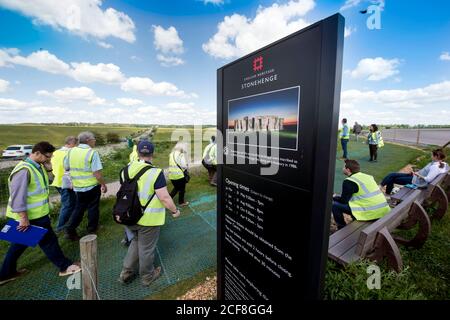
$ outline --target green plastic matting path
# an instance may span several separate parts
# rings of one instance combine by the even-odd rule
[[[216,267],[216,194],[204,194],[197,197],[187,208],[183,209],[183,213],[177,220],[167,216],[166,224],[162,227],[155,257],[155,264],[162,266],[162,275],[148,287],[142,286],[138,278],[126,286],[117,281],[122,267],[122,262],[127,250],[121,243],[123,236],[122,227],[118,225],[117,233],[114,240],[102,241],[101,232],[98,239],[98,258],[99,278],[98,293],[101,300],[117,299],[130,300],[143,299],[181,280],[187,279],[208,268]],[[0,288],[0,299],[34,299],[50,299],[61,300],[82,299],[81,290],[75,289],[69,290],[66,285],[67,277],[58,277],[56,268],[47,260],[38,270],[33,270],[33,266],[36,262],[28,264],[26,268],[34,271]],[[76,250],[78,246],[72,246],[72,252],[66,252],[68,256],[78,256]],[[42,253],[38,259],[46,259]],[[42,261],[37,262],[42,265]],[[40,251],[37,247],[35,250]]]

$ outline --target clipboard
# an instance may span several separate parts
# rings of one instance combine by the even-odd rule
[[[8,241],[8,242],[21,244],[32,247],[36,246],[47,232],[48,230],[44,228],[38,226],[30,225],[28,229],[24,232],[16,230],[19,222],[11,219],[10,218],[4,226],[0,231],[0,239]]]

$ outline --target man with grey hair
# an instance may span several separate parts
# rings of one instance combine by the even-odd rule
[[[51,161],[54,178],[51,186],[55,187],[61,196],[61,204],[60,213],[57,226],[56,227],[56,232],[61,232],[66,224],[75,208],[76,200],[76,195],[72,188],[69,173],[64,171],[64,159],[70,149],[74,148],[78,143],[78,138],[74,136],[69,136],[65,138],[65,145],[54,152]]]
[[[96,143],[95,136],[90,132],[80,132],[78,137],[79,145],[71,149],[67,154],[64,161],[65,170],[69,171],[72,182],[73,188],[76,194],[76,207],[65,229],[65,238],[75,241],[79,239],[76,229],[81,222],[85,211],[88,210],[88,218],[87,233],[94,233],[97,231],[99,218],[99,205],[101,193],[106,193],[107,189],[106,184],[102,176],[102,165],[100,157],[97,151],[93,149]]]

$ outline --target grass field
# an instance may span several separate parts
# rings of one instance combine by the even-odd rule
[[[121,138],[138,132],[139,131],[145,130],[145,128],[134,127],[108,126],[80,126],[46,125],[0,125],[0,151],[9,145],[18,144],[34,144],[40,141],[48,141],[56,146],[60,146],[63,144],[65,136],[76,135],[83,131],[94,131],[103,134],[110,132],[118,133]]]

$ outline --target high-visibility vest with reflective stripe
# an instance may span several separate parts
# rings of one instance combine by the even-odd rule
[[[177,162],[178,164],[180,163],[180,159],[184,156],[184,154],[178,151],[174,151],[170,153],[169,158],[169,172],[168,176],[170,180],[178,180],[184,178],[184,174],[182,170],[178,167]]]
[[[356,219],[364,221],[378,219],[390,212],[390,208],[383,194],[372,176],[359,172],[345,179],[355,182],[359,188],[358,192],[353,195],[349,202],[352,214]]]
[[[129,156],[130,163],[134,161],[138,161],[139,159],[137,149],[137,145],[135,145],[134,144],[133,149]]]
[[[12,176],[17,172],[25,168],[29,171],[30,179],[27,189],[27,207],[26,211],[29,220],[41,218],[49,213],[49,203],[48,199],[49,195],[49,190],[48,186],[49,182],[47,172],[41,165],[44,175],[32,164],[24,161],[22,161],[16,165],[9,177],[9,185],[11,182]],[[11,196],[8,201],[6,216],[16,220],[20,219],[19,215],[11,210]],[[11,193],[11,187],[10,189],[10,195]]]
[[[147,207],[143,215],[137,224],[143,226],[160,226],[165,224],[165,207],[156,195],[155,195]],[[141,205],[145,206],[151,196],[155,192],[154,187],[155,183],[162,170],[162,169],[153,167],[142,175],[137,182],[138,186],[139,198]],[[140,170],[150,165],[144,162],[136,161],[129,164],[129,177],[133,178]]]
[[[217,158],[216,153],[217,147],[216,143],[210,143],[204,150],[203,154],[203,158],[207,164],[217,165]]]
[[[73,187],[77,188],[81,188],[93,186],[97,185],[98,183],[97,179],[94,177],[93,172],[91,166],[92,159],[95,151],[91,148],[86,148],[74,147],[68,151],[67,155],[69,164],[69,170],[72,181]]]
[[[54,177],[54,179],[51,185],[51,186],[58,187],[62,188],[62,180],[64,173],[64,159],[68,151],[69,150],[65,148],[65,149],[62,148],[55,151],[51,160]]]
[[[349,140],[350,136],[350,134],[349,129],[347,124],[344,124],[341,132],[341,139]],[[344,133],[344,129],[347,129],[345,135]]]

